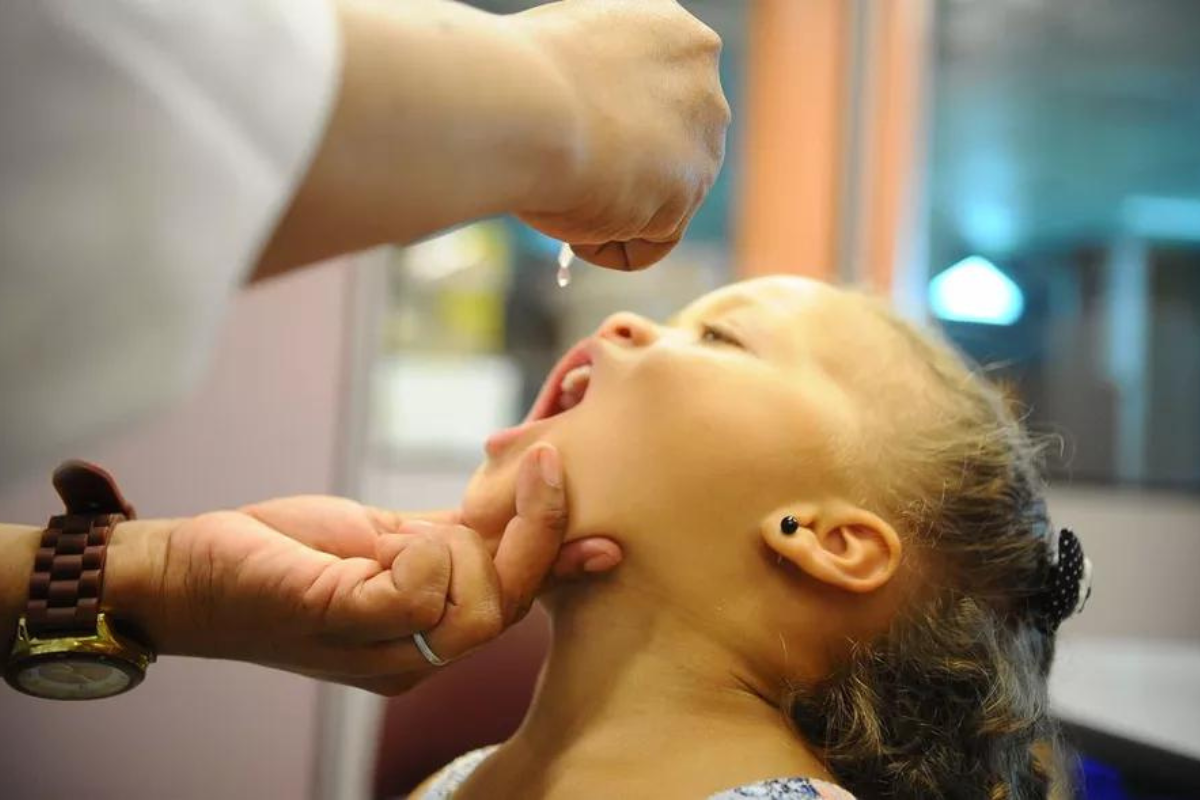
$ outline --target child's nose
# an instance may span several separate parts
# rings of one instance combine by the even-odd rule
[[[599,337],[624,345],[643,347],[652,344],[659,336],[658,326],[652,321],[639,315],[627,312],[622,312],[611,316],[602,323],[598,331]]]

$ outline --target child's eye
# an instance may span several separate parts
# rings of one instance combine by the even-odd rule
[[[727,331],[717,326],[705,323],[701,325],[701,334],[700,338],[702,342],[728,345],[740,348],[743,347],[742,343],[734,336]]]

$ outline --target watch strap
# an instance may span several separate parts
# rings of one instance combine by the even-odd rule
[[[62,499],[68,515],[93,513],[98,514],[118,514],[132,520],[137,516],[132,506],[125,500],[111,475],[99,466],[81,460],[71,460],[63,463],[54,471],[53,482],[56,490]]]
[[[66,507],[66,513],[51,517],[43,533],[31,577],[25,616],[29,634],[36,638],[50,638],[71,635],[94,635],[100,608],[107,546],[115,525],[135,517],[134,509],[125,501],[110,475],[99,467],[82,461],[69,461],[61,465],[54,473],[54,484]]]

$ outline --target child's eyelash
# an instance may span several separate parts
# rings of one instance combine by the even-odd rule
[[[709,323],[703,323],[701,326],[701,341],[706,342],[713,342],[743,348],[741,341],[724,329]]]

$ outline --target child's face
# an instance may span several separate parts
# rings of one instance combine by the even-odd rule
[[[491,437],[487,459],[474,476],[464,504],[465,522],[487,536],[498,536],[512,512],[511,501],[520,453],[537,442],[550,442],[559,449],[565,466],[570,512],[569,540],[587,535],[608,535],[625,545],[695,549],[717,538],[755,530],[765,515],[794,502],[846,492],[863,477],[846,467],[847,453],[862,453],[871,408],[889,402],[871,377],[895,366],[898,351],[884,324],[854,296],[811,280],[778,276],[735,284],[703,296],[665,326],[630,314],[613,316],[554,369],[527,423]],[[580,363],[590,365],[590,375],[566,393],[567,403],[582,390],[582,401],[562,412],[564,373]]]

